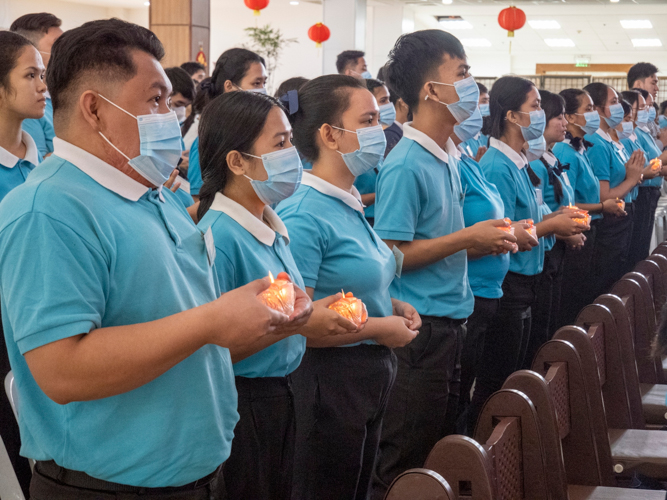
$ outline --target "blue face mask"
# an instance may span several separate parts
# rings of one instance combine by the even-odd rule
[[[117,151],[128,160],[129,165],[143,177],[156,187],[164,184],[175,169],[182,154],[181,141],[181,134],[177,116],[173,111],[165,114],[152,114],[135,116],[117,105],[99,93],[99,96],[120,110],[136,119],[138,123],[140,142],[140,155],[134,158],[130,158],[113,144],[100,132],[101,136]]]
[[[378,168],[382,165],[386,148],[386,138],[381,126],[377,125],[372,127],[360,128],[356,132],[360,147],[357,150],[350,153],[340,153],[345,163],[352,174],[357,177],[374,168]],[[350,133],[356,133],[352,131],[332,126],[333,128]]]
[[[599,129],[600,125],[600,114],[596,111],[592,111],[581,114],[576,112],[577,115],[584,116],[585,120],[585,125],[582,126],[578,125],[586,134],[593,134]]]
[[[472,116],[463,122],[454,126],[454,132],[461,142],[465,142],[476,136],[481,130],[483,123],[482,115],[479,109],[476,109]]]
[[[433,81],[428,83],[439,85],[454,86],[459,99],[457,102],[449,104],[437,100],[442,104],[448,107],[449,111],[459,124],[462,123],[470,117],[478,107],[479,95],[479,88],[471,75],[470,77],[458,81],[453,84],[437,82]],[[425,99],[428,100],[428,94]]]
[[[656,116],[656,109],[652,106],[650,106],[648,112],[648,120],[649,122],[653,122],[655,120]]]
[[[393,103],[389,102],[389,103],[383,105],[379,107],[379,114],[380,112],[379,120],[381,124],[388,126],[393,124],[396,118],[396,112],[395,107]]]
[[[535,140],[542,136],[545,130],[546,122],[545,112],[542,110],[538,110],[527,113],[519,111],[519,113],[530,115],[530,125],[526,127],[519,125],[524,139],[528,142]]]
[[[547,149],[547,145],[544,136],[537,137],[539,138],[528,141],[528,148],[526,152],[526,156],[529,162],[540,158],[545,154]]]
[[[637,111],[637,117],[636,119],[637,125],[646,125],[649,121],[649,111],[645,109]]]
[[[622,121],[624,117],[624,111],[622,106],[619,102],[609,107],[611,115],[609,118],[605,117],[605,120],[609,127],[614,128],[619,125]]]
[[[353,73],[359,77],[363,79],[372,79],[372,74],[367,70],[361,73],[359,73],[353,70],[349,70]]]
[[[658,117],[659,121],[659,125],[660,129],[666,129],[667,127],[667,117],[663,115],[661,115]]]
[[[271,205],[280,202],[294,194],[300,185],[302,176],[303,168],[299,155],[295,147],[291,147],[286,149],[265,154],[260,157],[246,153],[243,154],[251,157],[261,159],[266,172],[268,176],[268,180],[262,181],[254,180],[245,175],[251,182],[252,187],[261,201],[267,205]]]
[[[628,138],[632,135],[634,131],[634,127],[632,122],[627,122],[623,121],[625,122],[621,122],[621,130],[616,129],[617,134],[619,139],[620,140]]]
[[[267,89],[264,87],[258,88],[244,89],[240,88],[242,87],[236,86],[239,91],[242,91],[256,93],[266,95],[268,94]]]
[[[488,103],[484,103],[486,104],[480,104],[479,107],[480,112],[482,117],[490,116],[490,104]]]

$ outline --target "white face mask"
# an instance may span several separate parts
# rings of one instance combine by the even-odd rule
[[[180,106],[172,108],[172,111],[174,111],[181,126],[186,119],[186,107],[184,106]]]
[[[236,86],[239,91],[243,91],[261,94],[267,95],[268,93],[266,88],[264,87],[258,88],[244,89],[240,88],[242,87]]]

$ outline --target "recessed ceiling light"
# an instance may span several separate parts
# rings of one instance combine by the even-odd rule
[[[611,3],[617,3],[621,0],[610,0]]]
[[[529,25],[534,29],[539,30],[543,30],[560,29],[561,27],[557,21],[553,20],[529,20]]]
[[[658,47],[662,46],[661,40],[656,38],[657,39],[632,39],[632,43],[634,47]]]
[[[439,21],[440,27],[445,29],[452,30],[472,29],[473,27],[468,21],[462,20],[450,20],[444,19]]]
[[[293,0],[294,1],[290,1],[290,5],[299,5],[299,1]]]
[[[453,3],[453,0],[442,0],[442,3],[446,5],[449,5]]]
[[[653,24],[648,20],[621,20],[620,23],[624,29],[651,29]]]
[[[464,38],[460,40],[464,46],[471,47],[489,47],[493,45],[488,39],[482,38]]]
[[[553,39],[546,39],[544,40],[547,45],[551,47],[573,47],[576,45],[575,44],[571,39],[567,38],[557,38]]]

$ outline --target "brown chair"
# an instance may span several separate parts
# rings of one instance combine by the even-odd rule
[[[578,500],[608,499],[629,500],[664,500],[665,492],[639,491],[596,485],[597,470],[582,458],[595,452],[590,437],[582,444],[571,431],[584,428],[579,419],[588,420],[588,414],[571,405],[569,380],[566,363],[561,362],[550,365],[545,378],[533,371],[525,370],[513,373],[504,384],[503,389],[515,389],[527,395],[535,408],[541,437],[545,463],[548,471],[547,478],[551,500],[563,499]],[[576,454],[577,446],[584,455]],[[569,466],[566,473],[564,460]]]
[[[474,440],[463,436],[448,436],[439,441],[428,456],[424,466],[443,475],[459,498],[463,490],[470,490],[472,500],[517,499],[550,499],[547,483],[547,470],[544,463],[538,426],[534,409],[529,399],[518,391],[502,390],[492,395],[486,402],[479,417]]]
[[[396,477],[390,486],[384,498],[386,500],[456,500],[458,499],[445,479],[439,473],[426,469],[415,468],[409,470]]]
[[[626,303],[632,326],[635,350],[635,354],[640,383],[651,384],[662,384],[666,382],[661,358],[652,355],[652,342],[656,332],[656,318],[649,284],[645,277],[639,273],[633,272],[627,274],[613,286],[611,293],[622,298],[627,297],[633,299]]]
[[[637,429],[618,429],[608,428],[598,372],[598,361],[592,341],[587,332],[581,328],[572,326],[560,329],[557,333],[560,339],[564,331],[569,331],[569,341],[557,340],[549,341],[541,347],[533,362],[533,370],[544,376],[548,371],[548,367],[559,362],[567,363],[568,382],[571,392],[583,388],[588,398],[588,406],[577,406],[578,411],[587,410],[591,412],[587,423],[591,426],[597,454],[597,463],[602,485],[613,485],[612,476],[627,478],[635,472],[660,480],[667,480],[667,433],[661,431]],[[564,449],[568,446],[564,440],[563,445]],[[575,418],[570,422],[575,425]]]
[[[641,274],[646,278],[650,288],[653,301],[654,309],[656,313],[656,323],[660,322],[660,312],[665,302],[665,288],[664,271],[661,269],[658,258],[664,260],[667,265],[667,258],[660,256],[654,256],[654,259],[648,259],[640,261],[635,267],[633,271]]]

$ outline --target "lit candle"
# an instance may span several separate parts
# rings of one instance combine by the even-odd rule
[[[653,171],[658,171],[661,169],[662,165],[662,160],[658,158],[656,158],[650,161],[650,166]]]
[[[508,218],[503,218],[504,221],[507,225],[503,227],[498,228],[512,235],[516,234],[515,233],[515,230],[513,226],[511,226],[511,220]]]
[[[294,312],[295,297],[294,286],[291,281],[280,279],[275,279],[270,271],[269,276],[272,285],[259,295],[261,302],[268,307],[275,310],[283,313],[289,316]]]
[[[617,198],[616,200],[616,204],[623,210],[625,209],[625,201]]]
[[[537,236],[537,232],[536,228],[532,219],[528,219],[526,222],[529,224],[529,228],[526,231],[536,240],[538,240]]]
[[[577,215],[581,217],[574,218],[575,222],[586,226],[590,226],[591,217],[587,210],[583,210],[571,204],[567,207],[574,210],[575,210]]]
[[[350,291],[346,294],[343,292],[342,298],[328,306],[330,308],[345,318],[350,320],[358,327],[365,323],[368,318],[366,307],[360,299],[354,297]]]

